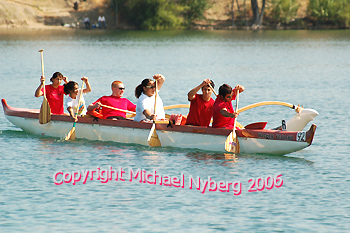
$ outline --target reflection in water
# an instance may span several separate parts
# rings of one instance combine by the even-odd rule
[[[309,165],[311,165],[315,162],[304,159],[306,158],[291,157],[283,155],[276,155],[270,154],[272,155],[262,154],[240,154],[238,155],[230,153],[214,153],[212,154],[204,152],[191,152],[184,155],[189,158],[193,161],[198,162],[205,161],[206,163],[217,160],[222,160],[222,164],[220,165],[227,166],[229,165],[232,166],[232,164],[237,163],[241,160],[243,159],[264,160],[272,160],[285,161],[299,163],[305,163]]]
[[[196,162],[205,161],[209,162],[215,160],[222,160],[222,165],[224,165],[227,163],[234,163],[238,162],[238,158],[237,155],[229,153],[212,153],[212,154],[204,152],[192,152],[185,154],[186,157]]]
[[[299,163],[305,163],[311,165],[315,162],[311,161],[310,161],[306,159],[302,158],[295,157],[291,157],[284,155],[265,154],[264,154],[241,154],[238,156],[242,159],[246,159],[261,160],[270,160],[285,161]]]

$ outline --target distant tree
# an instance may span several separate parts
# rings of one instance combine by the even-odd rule
[[[181,28],[183,24],[183,17],[181,17],[184,7],[174,1],[160,0],[118,0],[118,9],[120,9],[121,14],[126,18],[128,22],[141,29],[151,30],[174,29]]]
[[[262,4],[261,11],[259,9],[258,0],[251,0],[251,4],[253,15],[253,23],[252,28],[260,28],[262,24],[265,8],[265,0],[262,0]]]
[[[185,21],[187,25],[191,24],[196,20],[204,19],[204,13],[210,6],[208,2],[208,0],[181,0],[181,3],[184,7],[184,13]]]
[[[115,17],[116,23],[115,21],[117,28],[118,26],[118,0],[111,0],[111,8],[114,9],[116,18]]]
[[[273,19],[279,23],[283,23],[287,24],[291,21],[296,18],[298,9],[299,9],[300,5],[297,0],[272,0],[271,3],[270,1],[271,5],[272,11],[271,9],[270,15]]]

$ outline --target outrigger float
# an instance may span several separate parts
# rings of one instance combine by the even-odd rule
[[[235,131],[239,142],[240,153],[249,153],[277,154],[281,155],[291,153],[302,149],[311,145],[317,125],[313,124],[307,131],[303,131],[304,127],[318,115],[317,111],[310,109],[305,109],[286,103],[274,101],[268,101],[254,104],[241,108],[238,112],[244,111],[254,107],[266,105],[283,105],[297,110],[295,116],[282,127],[274,129],[265,129],[266,123],[254,123]],[[124,120],[96,119],[97,118],[80,117],[76,125],[76,138],[92,140],[107,141],[111,141],[121,143],[138,144],[148,146],[147,139],[153,123],[136,122],[130,119]],[[232,130],[220,128],[204,127],[182,125],[166,124],[156,124],[156,130],[162,147],[168,147],[189,148],[219,152],[225,152],[225,141]],[[37,135],[41,135],[62,138],[71,130],[73,121],[71,117],[67,115],[51,115],[51,121],[46,124],[39,124],[39,109],[30,109],[10,107],[7,103],[5,99],[1,99],[5,115],[8,120],[16,126],[27,132]],[[164,110],[180,107],[188,107],[188,105],[167,106]]]

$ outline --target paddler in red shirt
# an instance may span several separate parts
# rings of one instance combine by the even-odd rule
[[[50,107],[52,115],[53,114],[64,114],[64,108],[63,104],[64,98],[64,94],[65,94],[63,85],[60,85],[63,80],[66,83],[68,83],[68,79],[65,77],[59,72],[55,72],[52,76],[50,80],[53,83],[49,85],[45,85],[45,87],[46,97]],[[45,78],[44,76],[41,76],[40,82],[41,82],[35,92],[35,97],[38,97],[43,96],[44,92],[43,91],[44,86]]]
[[[188,116],[187,115],[186,125],[203,126],[208,127],[211,121],[213,109],[214,101],[211,97],[213,92],[209,85],[210,84],[214,89],[214,82],[206,78],[201,84],[191,90],[188,94],[188,99],[190,102],[190,108]],[[203,94],[196,94],[201,89]]]
[[[219,93],[217,97],[213,106],[213,121],[212,126],[216,128],[224,128],[233,129],[234,125],[235,119],[238,115],[239,114],[234,111],[232,104],[232,100],[236,99],[237,92],[241,93],[245,90],[244,86],[240,85],[237,85],[233,91],[232,87],[227,84],[223,84],[219,89]]]
[[[136,108],[136,105],[126,98],[122,98],[125,90],[125,87],[122,81],[115,81],[111,83],[112,95],[108,96],[103,96],[88,106],[87,110],[90,111],[101,108],[101,104],[104,105],[111,107],[135,112]],[[110,108],[102,106],[102,118],[107,119],[126,119],[126,113],[121,111],[114,110]]]

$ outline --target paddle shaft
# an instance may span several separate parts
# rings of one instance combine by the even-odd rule
[[[157,80],[155,80],[155,95],[154,112],[153,123],[151,128],[150,133],[147,140],[149,145],[152,147],[156,146],[160,147],[161,145],[161,143],[156,131],[156,117],[155,119],[156,114],[156,110],[157,94]]]
[[[239,95],[239,89],[236,96],[236,104],[235,111],[237,114],[238,109]],[[238,115],[235,119],[234,123],[233,132],[235,132],[236,127],[236,123]]]
[[[81,102],[82,98],[84,85],[84,81],[83,80],[81,87],[79,98],[78,105],[77,113],[78,112]]]
[[[45,81],[44,79],[42,84],[43,86],[43,102],[40,109],[39,116],[39,123],[41,124],[45,124],[51,121],[51,111],[50,106],[46,97]],[[43,50],[39,50],[39,51],[41,54],[41,61],[42,77],[44,77],[44,67],[43,54]],[[39,91],[41,91],[40,89]]]
[[[70,131],[65,138],[65,140],[74,140],[76,138],[75,133],[75,131],[76,121],[74,121],[72,129]],[[76,117],[78,114],[79,108],[80,106],[83,93],[84,82],[83,80],[81,87],[79,99],[75,115]]]
[[[232,131],[228,136],[225,142],[225,150],[229,152],[238,153],[239,153],[239,144],[235,130],[236,130],[236,125],[237,117],[235,117],[235,119]],[[239,97],[239,90],[236,96],[236,106],[235,110],[237,114],[238,107]]]
[[[118,111],[132,114],[136,114],[136,112],[134,112],[130,111],[117,108],[102,104],[99,104],[103,107],[104,107]]]
[[[208,84],[211,89],[215,95],[216,97],[217,95],[217,94],[214,89],[211,85],[210,83]]]
[[[43,54],[43,50],[39,50],[39,51],[41,55],[41,63],[42,77],[44,77],[44,65]],[[43,94],[44,98],[46,98],[45,83],[45,79],[43,82]]]
[[[157,95],[157,80],[155,80],[155,96],[154,111],[154,115],[156,115],[156,109]],[[154,118],[153,120],[155,120]]]

